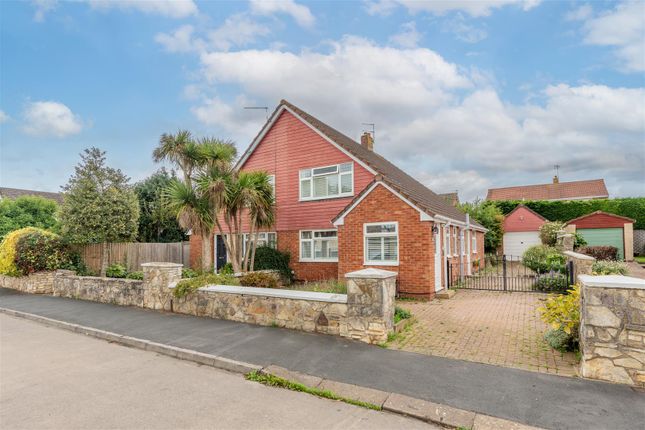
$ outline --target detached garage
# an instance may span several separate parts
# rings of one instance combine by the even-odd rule
[[[589,246],[615,246],[618,250],[618,259],[629,261],[633,260],[633,226],[634,220],[629,218],[616,215],[600,211],[597,211],[590,214],[573,219],[567,223],[567,230],[571,232],[577,232],[583,237]]]
[[[506,216],[504,221],[503,252],[507,257],[521,257],[525,250],[532,246],[542,244],[539,235],[539,229],[547,220],[543,217],[524,205],[520,204]]]

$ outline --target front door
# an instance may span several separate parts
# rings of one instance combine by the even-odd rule
[[[434,235],[435,250],[434,261],[435,283],[435,291],[440,291],[442,288],[442,255],[441,238],[440,229],[437,225],[436,229],[436,233]]]
[[[218,272],[227,262],[227,255],[226,248],[222,235],[215,235],[215,267]]]

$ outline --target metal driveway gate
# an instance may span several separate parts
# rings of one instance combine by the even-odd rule
[[[524,292],[547,292],[563,291],[573,284],[573,270],[572,263],[541,261],[531,265],[535,270],[524,264],[521,257],[502,255],[486,255],[484,259],[472,264],[469,273],[465,261],[452,262],[448,261],[446,267],[447,278],[449,288],[458,288],[497,291]]]

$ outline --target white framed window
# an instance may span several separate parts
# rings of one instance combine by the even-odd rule
[[[472,251],[473,253],[477,253],[477,233],[476,231],[472,231],[471,233],[472,241]]]
[[[329,166],[300,170],[299,175],[299,191],[300,201],[316,200],[330,198],[350,196],[353,195],[353,162]]]
[[[275,249],[277,246],[277,234],[274,232],[257,232],[257,247],[264,246],[268,246]],[[243,249],[243,253],[246,253],[247,246],[252,242],[253,238],[249,237],[249,233],[244,233]]]
[[[465,235],[465,231],[462,229],[460,229],[459,237],[460,249],[461,255],[464,256],[466,255],[466,250]]]
[[[368,223],[364,224],[364,261],[365,265],[399,265],[399,257],[398,222],[384,222],[382,223]]]
[[[452,238],[453,242],[452,246],[453,252],[453,256],[457,256],[458,255],[458,251],[457,232],[457,228],[456,226],[452,228]]]
[[[336,230],[304,230],[300,232],[300,261],[311,262],[338,262],[338,239]]]
[[[450,243],[451,245],[450,230],[450,226],[445,226],[444,229],[444,251],[446,256],[450,256],[451,254],[451,250]]]

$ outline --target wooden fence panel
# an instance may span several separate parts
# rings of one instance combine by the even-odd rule
[[[108,265],[116,263],[125,265],[129,271],[141,271],[141,263],[152,262],[170,262],[183,264],[188,268],[190,242],[177,242],[175,243],[112,243],[108,244]],[[102,259],[103,244],[90,244],[79,248],[81,256],[87,267],[93,272],[99,273]]]

